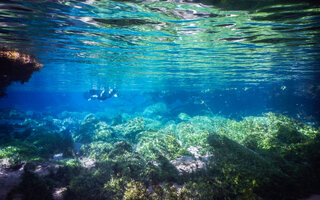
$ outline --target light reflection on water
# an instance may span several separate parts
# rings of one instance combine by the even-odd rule
[[[319,72],[319,51],[320,11],[318,6],[307,3],[291,4],[270,3],[266,5],[257,4],[253,9],[242,9],[245,5],[230,10],[230,4],[184,1],[145,1],[141,2],[121,1],[87,1],[8,1],[0,4],[0,43],[5,47],[22,49],[33,53],[45,66],[41,72],[35,74],[29,83],[22,87],[26,89],[57,90],[81,90],[89,88],[93,85],[115,85],[126,88],[161,89],[169,87],[182,87],[194,89],[205,88],[215,88],[239,86],[253,86],[289,80],[308,81],[317,79]]]

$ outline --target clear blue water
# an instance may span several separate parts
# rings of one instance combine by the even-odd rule
[[[240,3],[229,1],[106,1],[102,0],[72,1],[26,1],[10,0],[0,2],[0,42],[2,47],[21,50],[34,55],[44,66],[41,72],[34,73],[30,81],[22,85],[18,82],[7,89],[8,97],[0,99],[0,104],[2,108],[12,107],[29,110],[79,110],[98,111],[107,107],[134,110],[162,100],[173,106],[184,106],[185,112],[193,113],[210,108],[215,113],[238,117],[272,111],[288,114],[296,118],[302,117],[306,121],[319,119],[319,88],[320,12],[318,3],[305,1],[298,2],[280,1],[244,1]],[[89,102],[83,97],[83,93],[93,88],[118,87],[120,97],[102,102]],[[207,104],[199,104],[201,100]]]
[[[197,199],[201,200],[222,199],[303,199],[315,194],[320,194],[320,40],[320,3],[311,0],[108,0],[0,0],[0,52],[6,49],[18,51],[33,55],[44,67],[38,72],[34,72],[28,83],[12,83],[6,90],[7,96],[0,99],[0,199],[48,200],[53,199],[77,200],[136,199]],[[88,99],[87,93],[92,89],[117,88],[118,96],[101,101]],[[8,76],[0,64],[0,94]]]

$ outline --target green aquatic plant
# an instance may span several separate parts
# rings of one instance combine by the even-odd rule
[[[271,113],[258,117],[247,117],[240,121],[232,120],[217,116],[198,116],[185,119],[178,124],[174,121],[150,126],[154,121],[138,117],[121,124],[110,126],[104,122],[97,119],[92,115],[87,116],[78,129],[73,134],[75,140],[83,142],[80,153],[81,158],[65,159],[58,161],[59,167],[43,177],[38,177],[51,193],[51,187],[67,187],[64,199],[160,199],[259,199],[293,199],[303,197],[317,191],[316,186],[320,184],[320,129],[306,125],[285,116]],[[26,162],[25,168],[31,171],[37,168],[36,161],[46,161],[57,153],[70,152],[73,145],[69,132],[58,132],[56,127],[44,122],[30,120],[22,128],[26,133],[19,137],[20,132],[9,136],[1,143],[0,158],[10,158],[14,162],[19,164]],[[206,166],[203,170],[189,174],[178,171],[176,161],[187,157],[192,161],[200,160]],[[83,162],[86,157],[95,160],[95,165],[87,169]],[[17,191],[12,197],[16,194],[23,194]]]
[[[126,184],[125,188],[125,192],[123,198],[123,200],[152,200],[150,192],[149,192],[144,184],[140,182],[131,180],[130,182]]]
[[[120,156],[126,153],[131,153],[133,152],[133,148],[131,144],[129,142],[125,141],[121,141],[116,143],[115,143],[113,147],[113,148],[108,155],[109,158],[112,158]]]
[[[153,192],[151,195],[151,199],[158,200],[166,199],[171,200],[189,200],[193,199],[191,193],[190,194],[191,191],[182,186],[176,184],[172,184],[166,183],[167,184],[162,184],[152,185],[151,187]]]
[[[89,143],[95,141],[115,142],[116,141],[113,141],[117,139],[115,134],[112,128],[104,122],[98,120],[94,115],[90,114],[85,117],[85,118],[81,123],[78,130],[73,132],[72,136],[74,141],[76,142],[85,143]]]
[[[187,150],[186,150],[180,145],[179,141],[175,136],[173,133],[153,132],[147,131],[145,131],[140,133],[137,137],[138,138],[137,151],[138,152],[146,158],[144,159],[150,160],[154,160],[157,158],[157,154],[161,154],[166,156],[169,160],[175,159],[180,156],[187,155],[189,154]]]
[[[32,135],[26,138],[26,141],[31,143],[36,146],[38,150],[41,157],[46,158],[52,158],[53,155],[59,153],[63,153],[64,156],[72,156],[72,148],[73,142],[70,136],[66,134],[63,135],[59,133],[54,132],[50,132],[46,129],[36,129],[38,130],[34,131]]]
[[[135,138],[138,133],[145,130],[145,122],[143,118],[141,117],[137,117],[123,124],[118,125],[113,127],[114,130],[120,135],[131,142],[136,142],[136,138]]]
[[[268,157],[264,157],[261,155],[230,139],[223,135],[219,135],[214,133],[208,137],[208,142],[213,149],[214,159],[212,168],[216,168],[219,172],[221,177],[227,182],[234,192],[243,198],[257,196],[254,192],[255,188],[268,182],[270,177],[274,175],[282,175],[280,171],[272,165],[271,165]]]
[[[100,160],[104,160],[113,148],[112,144],[106,142],[100,141],[96,141],[98,142],[94,142],[87,144],[81,146],[81,151],[83,155],[88,157]]]
[[[160,154],[159,153],[156,159],[156,162],[159,168],[160,169],[158,173],[159,173],[160,180],[159,181],[173,182],[177,182],[179,181],[178,172],[177,168],[173,165],[170,162],[166,157]]]
[[[104,185],[102,191],[104,197],[105,195],[105,199],[110,200],[122,200],[124,195],[126,183],[127,184],[129,181],[130,180],[122,177],[111,177],[111,179],[106,183]]]
[[[63,157],[72,157],[72,151],[73,142],[70,134],[65,132],[59,133],[55,131],[50,129],[44,125],[36,125],[32,128],[27,125],[22,130],[21,134],[20,133],[10,137],[6,137],[5,142],[0,143],[0,158],[9,158],[12,163],[20,162],[24,161],[47,160],[53,157],[54,154],[63,153]]]
[[[103,199],[102,196],[102,190],[104,183],[104,179],[101,179],[93,174],[93,172],[85,171],[87,172],[84,172],[80,175],[75,177],[71,180],[67,190],[64,195],[64,199],[69,200],[67,199],[91,200],[96,199],[98,200]]]
[[[234,120],[225,119],[224,123],[220,123],[215,125],[217,134],[225,135],[229,138],[234,140],[242,144],[247,145],[254,149],[271,149],[275,150],[282,151],[292,145],[305,142],[309,140],[313,140],[316,136],[320,134],[320,130],[316,128],[303,124],[291,118],[289,118],[280,114],[268,113],[261,117],[247,117],[243,120],[238,122]]]
[[[183,121],[187,121],[191,119],[191,118],[188,114],[184,113],[180,113],[178,116],[179,119]]]
[[[118,144],[114,146],[114,150],[109,153],[108,156],[108,160],[112,165],[112,169],[114,173],[119,175],[123,177],[134,178],[132,179],[143,181],[147,181],[148,177],[148,172],[149,171],[145,170],[146,166],[146,162],[145,161],[138,153],[134,152],[131,146],[127,145],[123,142]]]
[[[41,159],[38,148],[34,145],[31,143],[12,139],[14,140],[9,140],[11,141],[6,144],[2,144],[0,148],[0,159],[5,158],[9,158],[10,163],[13,164],[18,163],[24,161],[41,160]]]
[[[314,186],[320,181],[318,172],[313,170],[315,166],[319,166],[315,158],[319,158],[320,152],[314,150],[319,147],[319,129],[305,125],[293,119],[277,114],[269,113],[262,117],[248,117],[241,121],[228,120],[216,126],[217,134],[213,134],[208,137],[208,141],[214,150],[215,166],[226,179],[225,181],[230,183],[236,193],[241,193],[241,196],[248,198],[254,196],[270,199],[301,197],[306,193],[314,190]],[[285,191],[286,197],[281,196]],[[273,188],[272,190],[267,188]]]
[[[208,147],[206,139],[210,133],[208,130],[202,130],[202,128],[198,127],[202,125],[201,124],[193,125],[192,123],[186,122],[188,123],[182,122],[183,123],[179,123],[176,128],[176,133],[177,137],[181,142],[183,147],[186,148],[190,147],[191,146],[196,146],[204,148],[206,148]]]

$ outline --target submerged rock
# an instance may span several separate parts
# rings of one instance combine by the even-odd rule
[[[28,81],[34,71],[38,71],[42,68],[42,64],[39,63],[33,56],[21,53],[17,51],[10,51],[5,49],[1,49],[3,50],[0,50],[0,97],[6,96],[5,95],[5,91],[6,87],[10,85],[13,82],[19,82],[23,83]]]
[[[135,141],[135,138],[138,133],[145,130],[145,122],[143,118],[141,117],[137,117],[123,124],[118,125],[113,127],[114,130],[119,134],[125,138],[131,141]]]
[[[53,194],[53,199],[56,200],[63,200],[63,193],[68,189],[65,187],[58,187],[60,188],[55,188]]]
[[[200,154],[201,147],[197,147],[191,146],[187,149],[189,151],[192,156],[183,156],[176,159],[170,161],[177,169],[179,171],[179,175],[188,174],[197,172],[201,170],[206,170],[207,165],[210,157],[212,157],[213,156],[209,154],[203,155]]]
[[[33,177],[37,177],[36,179],[38,180],[47,175],[51,172],[56,171],[60,165],[59,165],[55,163],[47,162],[39,163],[41,162],[38,162],[34,163],[29,163],[20,165],[20,167],[15,169],[11,168],[8,168],[0,167],[0,199],[7,199],[8,195],[8,194],[14,197],[13,199],[24,199],[21,197],[26,197],[19,193],[22,192],[20,191],[17,193],[13,193],[9,191],[11,191],[15,192],[14,188],[18,188],[19,184],[24,183],[21,181],[25,181],[23,176],[22,175],[27,172],[30,173],[35,174],[31,176]],[[33,184],[32,180],[29,180],[30,187],[35,187]],[[23,186],[19,186],[22,187],[18,190],[23,190],[27,189]],[[44,182],[43,183],[43,187],[47,187]]]
[[[72,136],[75,142],[80,143],[85,143],[83,144],[89,143],[94,141],[98,141],[113,142],[116,138],[113,128],[106,123],[107,122],[100,121],[92,114],[88,114],[85,118],[81,123],[78,130],[73,132]]]
[[[171,163],[176,167],[179,172],[179,175],[182,175],[186,173],[193,173],[201,170],[205,170],[206,168],[206,163],[203,161],[192,156],[183,156],[169,162]]]
[[[54,154],[52,160],[59,161],[59,160],[63,160],[64,158],[63,157],[63,153],[58,153],[60,154]]]
[[[89,169],[95,167],[96,161],[94,158],[81,157],[79,160],[81,164],[84,168],[88,168]]]

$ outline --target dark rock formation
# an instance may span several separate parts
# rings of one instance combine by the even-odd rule
[[[4,49],[0,50],[0,98],[4,96],[5,96],[5,91],[6,87],[10,85],[12,82],[17,81],[23,83],[28,81],[34,71],[38,71],[42,68],[42,64],[39,63],[33,56],[21,53],[17,51],[12,51]]]

